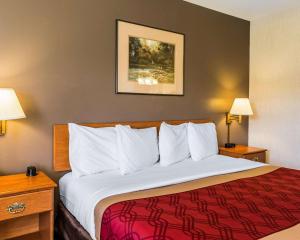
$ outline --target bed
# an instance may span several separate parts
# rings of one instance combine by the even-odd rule
[[[60,202],[58,208],[58,231],[61,239],[76,239],[80,240],[95,239],[229,239],[263,239],[267,240],[280,239],[297,239],[300,234],[300,171],[277,167],[241,159],[236,159],[220,155],[216,155],[206,159],[200,163],[188,159],[168,167],[162,167],[157,164],[150,168],[129,175],[121,176],[115,171],[109,171],[104,173],[91,175],[78,179],[74,179],[71,172],[64,175],[60,181]],[[68,159],[68,130],[67,125],[54,125],[54,170],[59,171],[66,171],[70,170]],[[135,128],[154,126],[159,128],[160,122],[127,122],[122,124],[129,125]],[[97,127],[113,126],[118,123],[88,124],[88,126]],[[169,121],[170,124],[180,124],[187,121]],[[196,123],[204,123],[209,121],[197,120],[192,121]]]

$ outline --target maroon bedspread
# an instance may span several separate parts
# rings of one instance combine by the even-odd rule
[[[121,239],[126,240],[149,239],[161,240],[166,239],[178,239],[183,240],[187,239],[220,240],[246,240],[259,239],[268,235],[288,228],[300,223],[300,171],[282,168],[261,176],[242,179],[190,191],[174,194],[120,202],[107,208],[103,216],[101,228],[101,239]]]

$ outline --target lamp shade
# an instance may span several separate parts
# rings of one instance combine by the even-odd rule
[[[253,115],[253,112],[251,107],[250,102],[248,98],[236,98],[234,101],[230,111],[230,114],[237,115]]]
[[[21,106],[17,97],[14,90],[9,88],[0,88],[0,120],[8,120],[24,118],[26,117]]]

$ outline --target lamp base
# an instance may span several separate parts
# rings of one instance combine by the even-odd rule
[[[225,148],[233,148],[237,145],[235,143],[225,143]]]

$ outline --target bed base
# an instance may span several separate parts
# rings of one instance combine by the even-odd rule
[[[61,201],[58,203],[57,210],[56,228],[57,230],[57,240],[92,240],[92,239],[89,234],[81,225],[75,218],[67,209],[63,204]]]

